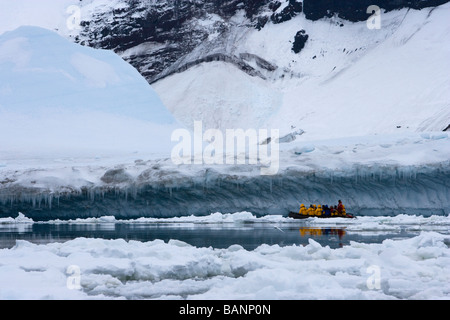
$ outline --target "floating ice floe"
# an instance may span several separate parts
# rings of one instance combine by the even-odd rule
[[[33,224],[34,222],[33,220],[25,216],[24,214],[19,212],[18,216],[15,218],[7,217],[9,218],[0,218],[0,225],[5,224],[3,225],[10,224]]]
[[[181,217],[161,218],[151,218],[143,217],[135,219],[117,219],[113,216],[104,216],[93,218],[81,218],[65,220],[34,221],[20,212],[16,218],[0,218],[0,224],[27,224],[31,223],[44,224],[147,224],[157,224],[161,223],[168,224],[188,223],[199,224],[223,224],[246,223],[267,223],[290,224],[302,224],[310,226],[344,226],[347,228],[362,228],[366,230],[386,230],[394,227],[405,226],[419,230],[428,227],[441,227],[450,233],[450,215],[433,215],[428,217],[413,215],[402,214],[395,216],[360,216],[355,219],[336,218],[330,219],[322,219],[314,217],[299,221],[280,215],[272,215],[258,216],[246,211],[232,213],[222,213],[218,212],[203,216],[196,216],[194,215]]]

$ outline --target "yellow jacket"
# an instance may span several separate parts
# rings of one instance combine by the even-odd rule
[[[315,211],[315,215],[317,216],[321,216],[322,214],[322,208],[320,204],[317,209]]]
[[[307,213],[308,215],[307,210],[304,205],[301,205],[299,213],[301,215],[307,215]]]

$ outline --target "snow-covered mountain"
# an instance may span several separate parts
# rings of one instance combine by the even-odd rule
[[[192,126],[194,120],[201,120],[209,128],[259,127],[264,126],[278,128],[287,134],[291,127],[302,128],[313,138],[326,130],[323,119],[333,119],[340,124],[340,135],[351,135],[396,131],[397,127],[414,131],[443,130],[449,126],[448,70],[449,42],[448,4],[446,0],[412,0],[348,1],[331,2],[322,0],[253,1],[249,0],[217,1],[177,0],[168,1],[86,0],[42,1],[38,4],[29,0],[1,1],[0,32],[25,24],[33,24],[55,29],[61,34],[84,45],[113,50],[134,66],[156,89],[161,98],[173,114],[188,126]],[[366,21],[374,13],[366,10],[372,3],[381,7],[380,29],[368,29]]]
[[[449,25],[447,17],[449,7],[446,0],[398,1],[341,1],[337,2],[304,0],[264,1],[237,0],[229,1],[158,1],[104,0],[62,1],[64,5],[29,5],[29,0],[20,0],[14,5],[8,4],[9,10],[16,9],[20,19],[3,22],[3,30],[27,20],[48,27],[52,25],[60,33],[76,42],[97,48],[112,49],[135,67],[154,86],[161,98],[176,118],[191,128],[194,120],[202,120],[207,128],[279,128],[285,135],[300,128],[306,131],[305,139],[328,138],[327,130],[330,120],[340,124],[334,135],[351,136],[382,132],[444,130],[450,123],[448,87]],[[379,29],[368,29],[366,20],[374,13],[366,10],[373,3],[381,8]],[[71,5],[78,5],[80,26],[74,26],[77,16],[66,9]],[[25,3],[29,10],[19,11]]]
[[[175,63],[180,71],[156,82],[154,87],[173,114],[187,125],[192,125],[194,120],[203,120],[207,127],[223,129],[237,127],[249,128],[260,127],[279,128],[284,135],[301,127],[306,133],[302,139],[314,139],[341,136],[353,136],[386,132],[407,131],[415,132],[444,130],[450,123],[450,80],[448,76],[450,51],[449,25],[448,21],[449,7],[447,3],[439,7],[420,10],[403,9],[382,14],[382,26],[380,30],[369,30],[365,22],[351,22],[335,17],[312,21],[300,15],[281,24],[268,23],[260,30],[242,27],[246,20],[244,15],[236,15],[235,30],[218,39],[212,47],[212,52],[222,51],[231,56],[244,58],[254,69],[253,75],[243,71],[227,61],[216,61],[183,68],[211,51],[209,44],[203,44]],[[299,30],[303,30],[309,36],[304,48],[297,54],[292,50],[294,37]]]

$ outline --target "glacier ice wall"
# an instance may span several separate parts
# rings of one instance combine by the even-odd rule
[[[401,213],[429,215],[434,214],[441,215],[450,213],[450,163],[428,166],[406,166],[401,167],[385,165],[373,166],[353,165],[351,169],[339,171],[329,170],[307,172],[287,167],[278,176],[261,176],[256,173],[258,168],[235,167],[229,172],[213,168],[203,168],[193,174],[155,166],[142,172],[136,177],[127,174],[125,169],[107,171],[102,178],[102,183],[87,183],[81,187],[41,188],[0,181],[4,186],[0,188],[0,217],[16,216],[19,211],[36,220],[57,219],[69,219],[104,216],[114,216],[119,219],[126,219],[142,217],[169,217],[193,215],[206,215],[214,212],[231,213],[247,210],[258,215],[273,214],[286,214],[292,210],[297,210],[299,203],[334,204],[340,199],[346,204],[347,211],[360,215],[393,215]]]

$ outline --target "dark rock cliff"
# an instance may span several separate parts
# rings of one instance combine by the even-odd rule
[[[82,30],[75,40],[82,44],[98,48],[111,49],[119,53],[130,63],[151,83],[171,73],[170,69],[177,70],[183,69],[184,65],[173,66],[200,46],[207,42],[211,34],[218,34],[224,39],[232,28],[231,18],[239,13],[245,16],[245,27],[261,30],[268,23],[279,24],[290,20],[301,13],[308,19],[315,20],[336,15],[341,18],[351,21],[364,21],[371,15],[366,12],[369,5],[376,5],[387,11],[403,8],[420,9],[426,7],[435,6],[448,2],[449,0],[300,0],[165,0],[158,1],[148,0],[123,0],[123,5],[119,8],[99,9],[87,20],[82,21]],[[238,65],[243,71],[250,69],[238,55],[230,55],[229,52],[217,50],[217,46],[222,44],[214,43],[202,50],[202,56],[196,56],[184,64],[192,65],[192,61],[206,61],[208,56],[221,56],[223,61],[232,62],[239,60]],[[293,50],[299,53],[308,38],[307,30],[292,39],[294,45]],[[142,45],[146,47],[127,53],[128,49],[137,48]],[[209,47],[215,52],[207,52]],[[206,26],[204,21],[210,21]]]
[[[427,7],[437,6],[449,1],[447,0],[360,0],[356,1],[352,0],[303,0],[304,12],[307,19],[316,20],[326,17],[330,17],[336,14],[342,18],[353,22],[366,20],[368,16],[367,9],[370,5],[375,5],[387,11],[404,8],[421,9]]]

